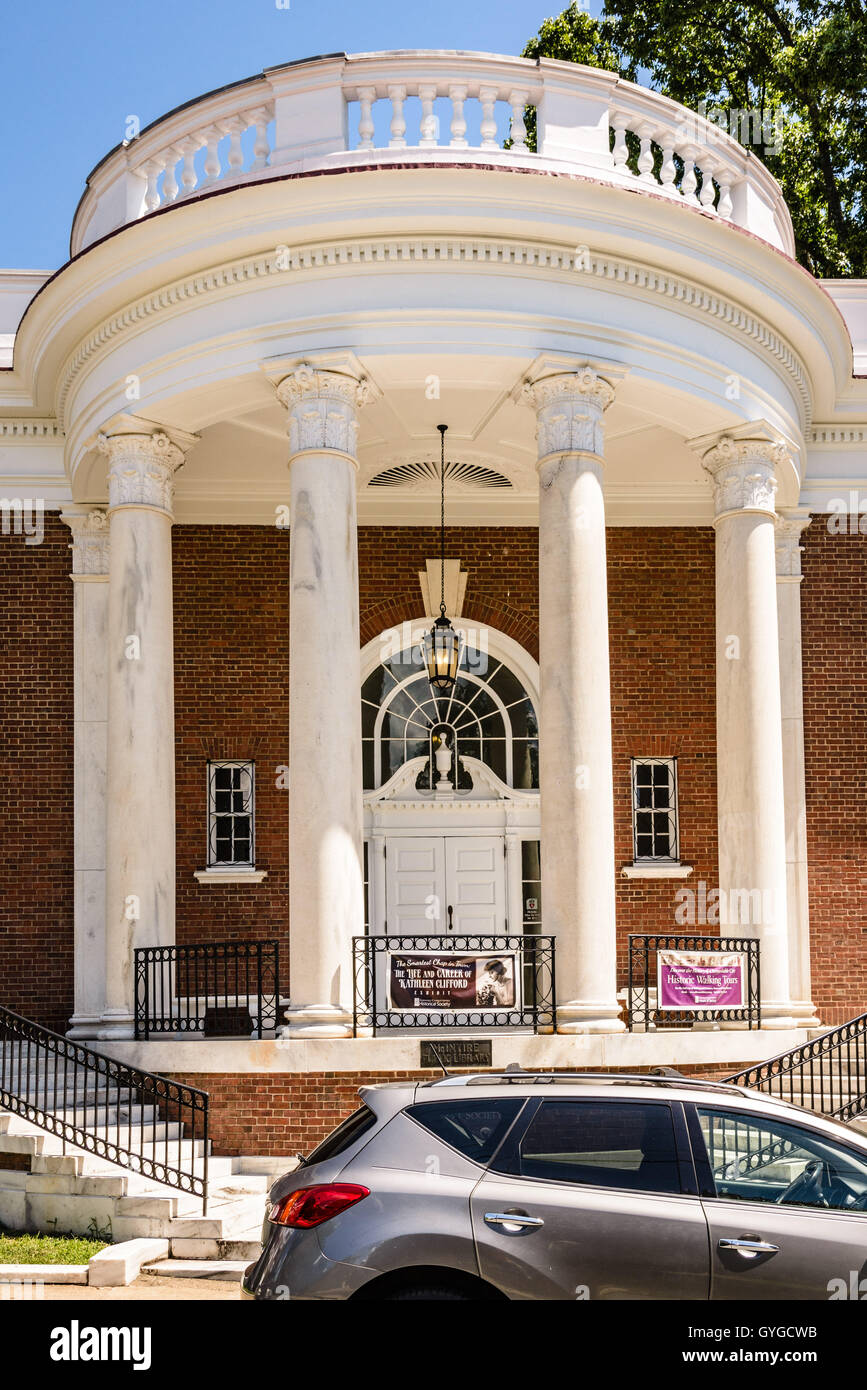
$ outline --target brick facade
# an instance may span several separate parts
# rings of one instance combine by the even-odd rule
[[[0,1003],[55,1029],[66,1030],[73,1005],[73,585],[70,579],[70,531],[55,513],[45,513],[43,543],[26,546],[24,536],[0,535],[0,753],[3,765],[3,851],[0,878]]]
[[[176,1074],[173,1079],[210,1093],[210,1132],[216,1154],[288,1156],[298,1152],[306,1155],[359,1105],[358,1091],[361,1086],[400,1080],[415,1081],[436,1079],[437,1072],[420,1070],[385,1072],[225,1073]],[[685,1075],[720,1079],[738,1069],[738,1063],[723,1067],[685,1064],[681,1069]]]
[[[840,1023],[867,1009],[867,647],[864,622],[867,611],[867,535],[829,532],[827,518],[818,516],[803,535],[802,631],[804,675],[806,791],[813,998],[823,1023]]]
[[[179,942],[236,937],[279,938],[284,955],[284,991],[288,986],[287,792],[277,787],[277,771],[286,761],[288,718],[289,539],[274,527],[177,526],[174,531],[177,797],[177,905]],[[72,632],[73,587],[69,579],[69,533],[56,514],[47,514],[44,544],[25,547],[22,537],[0,536],[0,683],[9,837],[0,902],[0,999],[38,1020],[63,1028],[71,1012],[73,963]],[[620,984],[624,983],[627,932],[674,929],[677,881],[622,880],[618,868],[631,860],[630,756],[678,756],[682,859],[695,870],[687,885],[716,884],[713,531],[708,529],[611,528],[608,534],[611,676],[614,746]],[[867,877],[862,864],[867,798],[867,657],[861,628],[867,601],[867,537],[830,534],[820,518],[805,534],[803,613],[806,759],[814,997],[824,1020],[834,1022],[867,1008]],[[468,621],[496,626],[538,656],[537,532],[532,528],[473,527],[450,530],[447,549],[470,571],[464,613]],[[206,761],[210,757],[255,758],[257,765],[257,863],[268,875],[259,885],[203,886],[192,875],[205,864]],[[439,545],[436,527],[362,527],[359,532],[361,641],[421,613],[418,573]]]

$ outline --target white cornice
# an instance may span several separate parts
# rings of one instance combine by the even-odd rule
[[[731,333],[740,335],[771,356],[792,382],[801,404],[804,424],[810,420],[811,402],[805,366],[786,341],[767,324],[740,304],[696,282],[628,258],[581,251],[560,244],[479,237],[404,236],[351,241],[329,241],[293,249],[286,262],[279,263],[273,251],[221,264],[172,282],[136,300],[103,321],[79,345],[64,364],[58,384],[57,416],[63,422],[68,398],[76,378],[93,357],[151,319],[178,312],[185,304],[213,295],[230,294],[249,284],[281,281],[287,274],[313,272],[321,268],[423,264],[467,264],[519,267],[529,273],[563,272],[621,286],[632,292],[665,299],[712,318]]]

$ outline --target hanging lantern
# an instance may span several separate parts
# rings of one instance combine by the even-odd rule
[[[447,426],[439,424],[438,429],[441,436],[441,592],[440,615],[424,638],[424,656],[430,687],[435,698],[449,697],[454,688],[460,663],[462,644],[460,635],[456,632],[447,616],[444,595],[445,529],[444,504],[445,460],[444,440]]]

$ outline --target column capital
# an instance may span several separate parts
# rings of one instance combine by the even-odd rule
[[[92,579],[107,579],[109,570],[110,534],[108,512],[101,507],[79,512],[61,512],[61,520],[68,525],[72,533],[70,548],[72,552],[72,576],[73,580]]]
[[[586,363],[575,370],[545,371],[543,366],[541,375],[533,374],[522,380],[516,398],[536,411],[538,464],[539,468],[553,455],[583,453],[602,459],[604,452],[603,414],[614,399],[615,383]]]
[[[781,514],[777,519],[775,530],[776,573],[778,581],[790,579],[800,581],[802,577],[801,558],[803,547],[800,543],[801,534],[811,523],[812,517],[809,513],[803,514],[795,512]]]
[[[322,361],[310,360],[297,361],[282,375],[272,378],[279,401],[288,411],[287,426],[291,455],[309,451],[324,451],[340,453],[355,462],[358,428],[357,411],[380,395],[371,381],[364,376],[354,358],[349,355],[344,358],[329,358]]]
[[[754,436],[731,432],[693,442],[693,446],[701,455],[701,463],[713,482],[715,522],[728,514],[747,511],[759,511],[775,517],[775,498],[779,482],[778,474],[791,459],[791,449],[781,438],[758,433]]]
[[[124,417],[120,421],[112,422],[97,437],[97,448],[108,457],[109,509],[131,505],[149,506],[166,512],[171,516],[173,510],[175,474],[183,464],[186,452],[197,442],[197,437],[178,430],[166,430],[132,417]]]

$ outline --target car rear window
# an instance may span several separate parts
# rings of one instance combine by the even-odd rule
[[[406,1113],[440,1139],[480,1165],[487,1163],[496,1151],[522,1106],[524,1100],[513,1098],[468,1100],[416,1104],[407,1108]]]
[[[354,1112],[317,1146],[306,1160],[307,1164],[322,1162],[338,1156],[345,1151],[358,1139],[376,1124],[376,1115],[366,1106],[362,1106]]]

